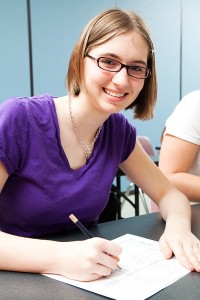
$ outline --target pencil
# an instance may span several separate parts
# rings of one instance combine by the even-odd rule
[[[89,232],[85,226],[72,214],[68,217],[79,227],[79,228],[85,235],[85,236],[89,238],[93,238],[94,237],[91,232]]]
[[[72,213],[69,217],[72,221],[72,222],[76,224],[79,229],[84,233],[86,237],[91,238],[93,238],[94,237],[90,231],[76,218]],[[114,256],[110,255],[117,260],[119,260],[119,258],[115,256]],[[117,266],[120,270],[122,268],[117,264]]]

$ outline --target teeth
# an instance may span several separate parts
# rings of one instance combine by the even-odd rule
[[[119,94],[109,91],[105,89],[105,92],[109,95],[120,98],[124,96],[126,94],[122,93],[124,94]]]

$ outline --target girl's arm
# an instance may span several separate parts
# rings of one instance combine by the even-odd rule
[[[200,202],[200,176],[196,176],[188,173],[189,169],[190,169],[195,158],[195,156],[199,148],[199,145],[195,144],[189,142],[173,136],[169,135],[165,135],[163,139],[159,160],[159,167],[161,170],[168,178],[181,192],[185,194],[190,201],[195,201]]]
[[[85,241],[69,242],[59,242],[44,240],[20,237],[8,234],[0,231],[0,270],[18,271],[22,272],[47,273],[59,274],[75,280],[87,281],[94,280],[101,277],[110,275],[113,269],[117,268],[117,260],[113,257],[117,257],[121,252],[121,247],[113,242],[98,238],[93,238]],[[8,177],[6,170],[2,163],[0,161],[0,191],[1,191]]]
[[[144,151],[137,141],[135,148],[127,160],[120,165],[122,169],[128,177],[144,191],[159,207],[162,216],[166,223],[165,231],[161,237],[159,244],[164,256],[169,259],[173,254],[176,256],[180,263],[190,270],[200,271],[200,242],[191,232],[191,208],[188,200],[185,195],[178,191],[169,181]]]
[[[0,270],[4,270],[24,272],[58,274],[75,280],[86,281],[95,280],[103,276],[107,276],[111,274],[112,270],[117,268],[117,259],[112,256],[117,257],[121,252],[121,247],[113,242],[99,238],[94,238],[83,241],[67,242],[59,242],[27,238],[14,236],[0,231],[0,241],[1,245],[0,250]]]

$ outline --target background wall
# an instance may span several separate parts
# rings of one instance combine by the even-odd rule
[[[200,89],[200,78],[199,74],[200,72],[200,58],[199,54],[200,52],[200,38],[199,34],[200,24],[200,0],[182,0],[183,4],[182,13],[182,26],[183,30],[182,39],[182,73],[181,71],[182,79],[182,83],[181,87],[183,96],[189,92],[193,90]]]
[[[19,95],[30,94],[30,88],[29,84],[30,80],[29,75],[29,62],[28,39],[27,14],[26,0],[0,0],[0,102],[6,98],[15,95]]]
[[[160,136],[166,120],[182,96],[191,91],[199,88],[200,42],[199,36],[200,20],[199,16],[200,0],[115,0],[7,0],[0,0],[0,102],[12,96],[18,96],[45,93],[60,96],[66,94],[64,80],[71,51],[81,31],[87,22],[98,13],[108,8],[116,7],[135,10],[144,18],[150,29],[155,46],[159,89],[158,94],[158,99],[153,120],[147,121],[141,121],[133,120],[131,111],[124,112],[129,121],[136,126],[138,135],[148,135],[152,141],[154,147],[160,145]],[[28,35],[29,24],[31,28],[31,36]]]

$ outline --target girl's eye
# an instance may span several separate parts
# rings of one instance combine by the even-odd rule
[[[130,68],[129,66],[130,70],[141,72],[143,72],[144,68],[139,66],[130,66]]]
[[[100,61],[106,65],[116,65],[116,64],[115,60],[109,59],[104,59]]]

